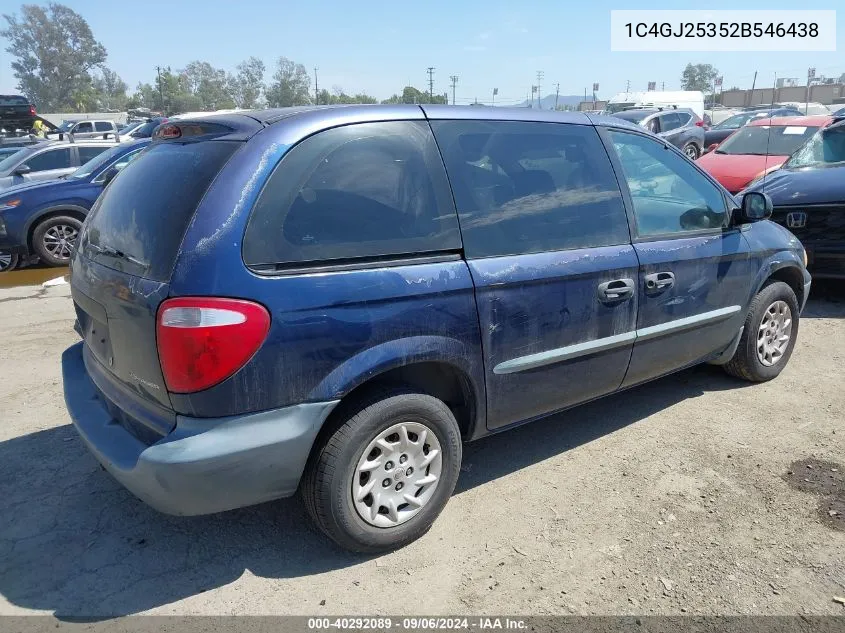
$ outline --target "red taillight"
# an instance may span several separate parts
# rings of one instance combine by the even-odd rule
[[[36,110],[34,105],[30,105],[29,108],[29,112],[31,116],[36,116]]]
[[[182,131],[177,125],[169,124],[166,125],[162,124],[155,133],[156,137],[166,139],[178,138],[182,136]]]
[[[705,122],[700,120],[701,121],[696,121],[695,125],[699,127],[706,127],[706,126]]]
[[[163,376],[170,392],[189,393],[206,389],[228,378],[245,365],[265,340],[270,324],[270,315],[263,306],[249,301],[218,298],[175,298],[164,301],[159,308],[157,322],[157,345]]]

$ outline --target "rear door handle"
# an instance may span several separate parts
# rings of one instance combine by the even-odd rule
[[[658,291],[667,289],[673,286],[675,282],[675,275],[671,272],[666,271],[645,275],[644,279],[646,291]]]
[[[634,296],[635,288],[635,284],[633,280],[628,278],[624,278],[602,283],[598,287],[598,292],[600,300],[607,302],[615,302],[627,300]]]

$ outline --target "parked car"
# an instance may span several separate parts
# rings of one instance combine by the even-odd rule
[[[70,174],[80,166],[114,145],[114,141],[88,141],[81,143],[73,143],[66,141],[46,141],[22,148],[0,161],[0,192],[10,187],[29,182],[52,180]]]
[[[772,203],[763,193],[747,194],[741,207],[720,185],[679,151],[619,118],[526,109],[401,105],[281,109],[171,122],[159,127],[152,144],[105,189],[84,224],[71,264],[71,289],[82,341],[66,350],[62,359],[65,399],[75,427],[96,458],[121,483],[158,510],[180,515],[206,514],[289,496],[301,489],[308,512],[320,529],[345,548],[376,552],[406,544],[423,534],[445,506],[459,475],[463,441],[478,438],[704,361],[723,364],[730,374],[758,382],[775,378],[790,358],[810,283],[800,242],[787,231],[767,220]]]
[[[682,150],[691,160],[695,160],[702,154],[704,146],[705,132],[703,128],[703,121],[690,109],[630,109],[614,113],[615,117],[635,123],[671,143]]]
[[[736,114],[709,129],[705,131],[704,143],[705,153],[714,150],[716,146],[727,138],[737,130],[753,120],[760,118],[802,116],[802,113],[795,109],[791,108],[774,108],[776,109],[753,110]]]
[[[834,119],[829,116],[813,116],[809,117],[786,117],[754,119],[718,145],[716,149],[700,157],[697,163],[711,174],[733,194],[737,193],[757,178],[778,168],[820,128],[831,123]]]
[[[845,107],[843,107],[833,112],[833,116],[838,118],[841,117],[845,117]]]
[[[807,103],[803,102],[784,102],[780,105],[787,107],[793,107],[799,110],[803,114],[807,116],[831,116],[831,109],[826,105],[816,102],[811,102]]]
[[[845,121],[840,121],[820,130],[775,173],[751,185],[745,192],[765,192],[772,198],[774,206],[773,220],[787,228],[800,239],[808,254],[810,268],[815,277],[845,279]]]
[[[148,138],[113,146],[80,167],[65,179],[23,184],[0,192],[0,253],[11,254],[26,258],[36,254],[43,263],[52,266],[63,266],[67,265],[83,221],[102,190],[119,171],[124,167],[145,147],[151,142]]]
[[[168,121],[167,117],[157,117],[148,120],[133,130],[127,136],[121,136],[121,141],[126,141],[134,139],[147,138],[151,138],[154,132],[159,125]]]
[[[131,122],[126,125],[118,130],[119,136],[123,137],[127,136],[136,130],[143,125],[147,121],[134,121],[136,122]]]
[[[57,138],[61,135],[72,135],[76,140],[81,139],[92,138],[103,139],[116,134],[118,130],[118,126],[113,120],[83,120],[79,121],[64,121],[55,131],[48,134],[48,138]]]
[[[0,95],[0,128],[9,132],[20,129],[27,131],[31,129],[34,121],[37,115],[35,107],[26,97],[19,95]]]

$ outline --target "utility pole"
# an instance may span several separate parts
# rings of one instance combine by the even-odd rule
[[[538,109],[542,109],[542,105],[541,101],[542,97],[541,92],[541,84],[544,77],[544,72],[541,70],[537,70],[537,85],[538,105]]]
[[[452,105],[456,105],[456,96],[455,98],[456,90],[456,85],[458,81],[459,77],[456,75],[452,75],[450,76],[452,91]]]
[[[319,100],[318,81],[317,70],[318,72],[318,67],[314,67],[315,81],[315,104],[319,106]]]
[[[164,107],[163,92],[161,77],[161,70],[160,66],[156,66],[158,86],[159,90],[160,100],[162,111],[164,111]]]
[[[626,94],[630,92],[630,80],[627,80],[626,83]]]
[[[491,106],[495,107],[495,98],[498,93],[498,88],[493,88],[492,97],[492,101]]]
[[[751,91],[750,91],[748,99],[748,103],[745,104],[749,106],[752,105],[753,98],[753,94],[756,84],[757,75],[757,71],[755,69],[752,85]]]
[[[808,68],[808,74],[806,91],[805,112],[805,116],[808,112],[808,108],[810,99],[810,84],[811,80],[815,78],[816,68]]]
[[[436,67],[428,67],[427,70],[429,77],[430,99],[431,102],[433,102],[433,75],[435,68]]]
[[[556,83],[555,103],[555,108],[553,109],[557,110],[558,106],[559,94],[559,83],[560,82]]]
[[[665,91],[665,81],[662,82],[662,86],[661,90],[664,91]]]

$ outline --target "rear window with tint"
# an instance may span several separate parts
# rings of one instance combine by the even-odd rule
[[[100,197],[91,212],[81,242],[82,254],[105,265],[135,275],[159,281],[168,281],[173,268],[181,241],[195,210],[212,181],[226,162],[241,144],[227,141],[207,141],[187,144],[169,143],[152,145],[117,176]]]
[[[269,179],[256,204],[245,235],[243,257],[247,265],[275,265],[425,253],[459,249],[461,245],[457,219],[447,179],[431,130],[425,122],[395,121],[357,124],[328,130],[306,139],[286,155]]]
[[[29,105],[28,101],[25,97],[21,96],[0,96],[0,106],[14,106]]]

